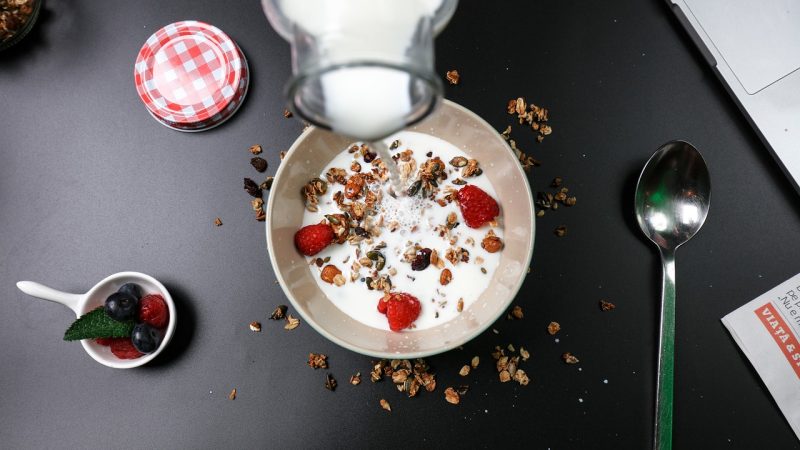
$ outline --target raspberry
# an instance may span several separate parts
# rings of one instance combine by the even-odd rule
[[[412,325],[412,324],[420,314],[421,306],[417,298],[407,293],[390,293],[387,300],[385,297],[380,300],[378,306],[378,310],[382,312],[384,308],[389,324],[391,331],[400,331]]]
[[[303,254],[307,256],[312,256],[318,253],[331,244],[335,236],[331,227],[326,224],[316,224],[306,226],[297,231],[294,237],[296,248]]]
[[[141,357],[143,354],[136,349],[133,345],[130,338],[111,338],[110,348],[111,352],[120,359],[135,359]]]
[[[379,301],[377,305],[377,308],[380,313],[385,315],[387,313],[387,309],[388,301],[390,297],[386,296],[383,296]]]
[[[162,296],[157,294],[149,294],[141,298],[140,303],[140,308],[138,314],[138,320],[160,329],[167,326],[169,319],[169,310]]]
[[[500,213],[498,204],[494,199],[485,192],[476,186],[472,185],[466,185],[459,190],[457,194],[457,198],[462,215],[467,226],[474,228],[478,228],[497,217]]]
[[[98,344],[104,346],[109,346],[113,340],[113,338],[96,338],[95,341]]]

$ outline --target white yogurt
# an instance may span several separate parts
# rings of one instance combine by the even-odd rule
[[[385,193],[388,182],[382,186],[384,193],[380,211],[387,225],[394,219],[402,225],[393,233],[384,227],[379,237],[373,237],[373,244],[360,243],[362,256],[380,242],[386,242],[386,248],[380,250],[386,259],[385,268],[380,273],[386,275],[391,267],[398,272],[391,276],[393,291],[410,293],[421,301],[421,312],[413,327],[419,331],[445,323],[458,315],[458,301],[463,298],[463,310],[469,308],[487,287],[499,263],[501,252],[488,253],[480,245],[490,228],[502,239],[503,231],[501,226],[492,228],[488,224],[478,229],[469,228],[463,222],[459,207],[453,202],[443,207],[429,200],[400,196],[394,198]],[[340,245],[334,244],[307,260],[310,264],[314,259],[330,257],[328,264],[334,264],[348,282],[340,287],[324,282],[320,277],[321,269],[311,263],[309,267],[320,288],[337,307],[354,319],[369,326],[385,330],[389,329],[386,317],[377,311],[377,303],[383,295],[383,291],[369,290],[362,279],[370,275],[372,269],[361,268],[355,281],[351,282],[351,266],[355,258],[356,246],[346,242]],[[460,171],[448,163],[454,156],[467,156],[453,145],[436,137],[416,132],[401,132],[385,140],[387,145],[398,138],[402,143],[392,154],[411,148],[418,167],[429,158],[425,155],[432,151],[432,158],[437,156],[447,165],[448,179],[439,184],[441,189],[448,187],[461,188],[450,183],[460,176]],[[445,259],[445,267],[452,272],[452,281],[443,287],[439,282],[441,271],[432,264],[422,271],[413,271],[410,264],[404,260],[402,253],[408,246],[409,241],[438,251],[440,258],[444,259],[446,250],[452,247],[462,247],[469,251],[469,262],[458,262],[455,266]],[[331,199],[334,193],[345,190],[342,184],[329,184],[328,191],[320,200],[317,212],[305,211],[303,225],[318,223],[323,220],[325,214],[340,214],[338,207]],[[361,164],[362,172],[368,172],[371,166],[363,161],[359,153],[350,154],[346,148],[328,164],[319,176],[323,179],[329,168],[343,168],[351,176],[350,165],[355,160]],[[445,224],[447,215],[451,212],[457,213],[459,225],[452,230],[452,236],[459,237],[454,246],[434,230],[436,226]],[[464,179],[497,199],[495,191],[485,175]],[[410,177],[411,182],[417,178],[415,174]],[[481,264],[475,263],[480,258],[484,259]]]

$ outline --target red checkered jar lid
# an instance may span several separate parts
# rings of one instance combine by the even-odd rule
[[[135,64],[134,76],[137,93],[151,114],[164,125],[182,131],[200,131],[219,125],[233,115],[241,104],[247,91],[249,80],[247,61],[235,42],[218,28],[199,21],[182,21],[165,26],[149,37],[139,52]]]

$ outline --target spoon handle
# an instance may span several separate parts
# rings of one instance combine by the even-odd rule
[[[660,324],[658,365],[657,376],[657,393],[655,417],[654,443],[653,450],[670,450],[672,446],[673,385],[674,371],[675,302],[675,257],[674,250],[665,250],[661,249],[661,256],[663,267],[663,279]]]
[[[32,281],[19,281],[17,286],[21,291],[31,296],[61,304],[71,309],[77,316],[81,316],[80,306],[83,295],[66,293]]]

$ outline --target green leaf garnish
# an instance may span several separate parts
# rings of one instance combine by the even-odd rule
[[[71,341],[94,338],[130,337],[135,324],[134,320],[122,321],[118,321],[113,319],[106,314],[102,306],[90,311],[74,321],[66,331],[64,336],[64,340]]]

